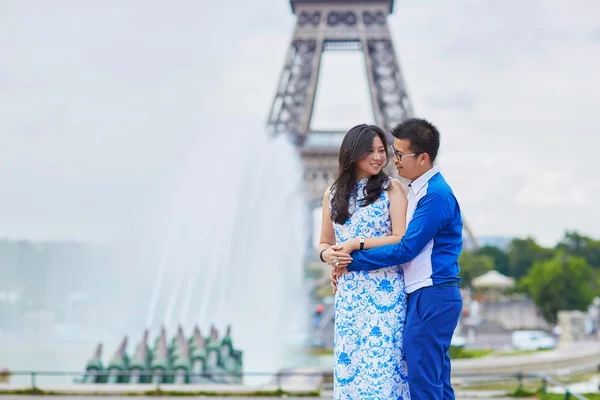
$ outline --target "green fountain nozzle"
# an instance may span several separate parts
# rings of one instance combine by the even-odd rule
[[[102,351],[103,347],[102,343],[99,343],[96,348],[93,355],[88,361],[86,365],[86,373],[83,379],[83,383],[102,383],[106,382],[106,376],[104,373],[104,369],[102,361]]]
[[[174,359],[181,356],[184,349],[183,345],[187,350],[189,347],[188,342],[186,341],[184,336],[183,334],[183,330],[181,326],[179,326],[178,330],[172,341],[173,343],[172,348],[172,352],[171,352],[173,359]]]
[[[198,340],[197,342],[197,338],[201,338],[200,328],[196,325],[194,328],[192,335],[189,339],[188,341],[190,346],[190,352],[194,351],[194,349],[198,346],[199,342]]]
[[[159,368],[168,369],[169,365],[169,355],[166,337],[166,333],[164,329],[162,329],[160,334],[158,338],[158,345],[156,351],[152,360],[150,364],[151,369]]]
[[[180,370],[191,371],[191,360],[188,343],[184,340],[183,344],[179,347],[179,351],[173,361],[173,365],[172,366],[174,370]]]
[[[110,362],[107,368],[108,372],[108,379],[109,383],[124,383],[128,382],[128,375],[123,373],[129,370],[129,360],[126,351],[128,341],[128,337],[126,335],[122,340],[118,348]]]
[[[169,354],[169,350],[167,345],[166,332],[164,326],[161,330],[158,340],[158,347],[150,364],[150,368],[154,373],[161,372],[165,372],[170,371],[171,367],[170,359]],[[162,383],[171,383],[169,377],[160,374]]]
[[[143,334],[142,338],[137,347],[133,357],[130,362],[129,367],[132,372],[130,380],[134,380],[136,381],[131,383],[150,383],[151,377],[146,375],[142,376],[140,374],[149,370],[149,366],[151,357],[150,351],[147,344],[148,340],[149,331],[146,329]]]
[[[109,363],[108,369],[113,368],[117,368],[121,370],[127,370],[129,366],[129,362],[128,357],[126,353],[126,349],[128,341],[128,337],[127,336],[122,339],[120,344],[113,357]]]
[[[217,329],[213,326],[211,326],[210,333],[209,337],[206,340],[206,345],[207,349],[217,347],[219,346],[219,338]]]
[[[233,347],[232,343],[231,332],[231,325],[228,325],[226,329],[226,331],[225,335],[222,340],[222,345],[227,345],[231,348]]]
[[[206,353],[207,351],[205,366],[206,373],[216,382],[225,383],[231,383],[231,377],[228,373],[227,366],[221,355],[221,343],[219,339],[218,331],[213,326],[209,337],[206,342]]]
[[[179,342],[184,341],[185,341],[185,335],[184,337],[183,327],[180,325],[179,324],[177,332],[176,337]]]
[[[162,324],[159,335],[156,337],[153,348],[152,349],[153,355],[154,357],[154,353],[158,352],[159,350],[161,338],[162,337],[164,336],[166,341],[166,330],[164,326]]]
[[[200,329],[196,326],[190,339],[190,346],[189,346],[191,369],[194,375],[190,380],[194,383],[201,383],[207,379],[199,375],[206,372],[206,359],[207,355],[206,348],[206,339],[202,335]]]
[[[175,372],[174,383],[180,384],[185,383],[190,383],[192,379],[189,374],[192,368],[192,363],[190,353],[190,346],[184,335],[182,327],[180,325],[176,335],[176,350],[173,354],[174,357],[172,367]]]
[[[132,358],[128,357],[126,350],[128,338],[124,337],[106,369],[101,362],[103,344],[98,344],[93,356],[88,362],[83,382],[92,383],[129,383],[134,384],[151,383],[202,384],[219,382],[224,383],[241,383],[242,359],[242,352],[234,348],[231,333],[231,329],[229,325],[223,337],[219,339],[219,333],[215,327],[211,325],[209,337],[203,338],[200,329],[196,326],[190,339],[185,337],[182,326],[178,326],[176,334],[172,340],[167,341],[166,329],[163,325],[154,342],[154,353],[148,345],[149,339],[149,331],[145,330],[141,339],[137,346]],[[167,346],[172,342],[172,347]]]
[[[143,370],[147,369],[149,365],[149,349],[147,345],[149,331],[145,330],[143,335],[141,339],[136,348],[133,358],[132,358],[129,366],[131,369],[136,368]]]
[[[227,326],[226,333],[221,342],[219,350],[219,356],[220,364],[223,368],[229,372],[236,372],[237,368],[237,362],[233,354],[234,352],[233,342],[231,336],[231,326]]]
[[[232,357],[231,355],[234,349],[233,346],[233,342],[231,336],[231,326],[228,326],[225,335],[221,341],[220,350],[221,359],[224,360],[228,359]]]
[[[172,338],[171,343],[170,353],[173,359],[177,358],[179,355],[181,351],[181,346],[182,338],[184,342],[186,340],[185,339],[183,335],[183,330],[180,324],[179,326],[176,335]]]
[[[220,356],[220,346],[218,332],[214,326],[211,328],[211,332],[209,337],[206,341],[207,361],[210,367],[215,367],[221,363]],[[212,354],[215,353],[216,357]]]
[[[197,326],[194,330],[193,336],[190,339],[191,342],[190,347],[191,358],[201,357],[204,359],[206,355],[206,340],[201,336],[201,332]]]
[[[101,356],[102,358],[102,343],[99,343],[97,346],[95,351],[93,355],[88,361],[86,367],[86,371],[94,370],[95,371],[101,371],[104,369],[103,366]]]

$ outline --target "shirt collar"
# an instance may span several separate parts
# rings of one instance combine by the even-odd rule
[[[433,166],[432,168],[418,178],[413,181],[409,184],[409,186],[413,191],[414,193],[418,193],[429,180],[440,171],[438,166]]]

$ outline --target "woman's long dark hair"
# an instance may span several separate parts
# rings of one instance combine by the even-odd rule
[[[335,180],[331,188],[332,198],[331,216],[333,221],[339,224],[344,224],[350,216],[349,207],[349,200],[356,188],[357,181],[355,163],[366,158],[372,147],[374,137],[379,136],[385,149],[386,157],[386,166],[389,159],[386,135],[382,129],[373,125],[360,124],[350,129],[344,137],[339,153],[339,169]],[[362,207],[370,205],[378,199],[384,190],[389,190],[388,176],[382,168],[378,174],[370,177],[364,189],[364,197],[356,204]]]

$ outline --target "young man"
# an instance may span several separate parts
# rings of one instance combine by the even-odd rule
[[[391,132],[395,138],[392,147],[395,162],[399,175],[411,181],[408,192],[407,231],[399,243],[351,253],[352,261],[347,267],[349,271],[372,270],[390,266],[403,264],[405,288],[408,298],[407,318],[404,333],[404,350],[407,357],[409,386],[412,398],[422,400],[455,399],[450,380],[451,368],[449,354],[450,343],[462,309],[462,299],[459,287],[459,271],[458,258],[462,248],[462,219],[458,203],[451,189],[442,176],[434,162],[438,154],[440,135],[435,126],[426,120],[411,118],[396,126]],[[335,274],[332,274],[332,285],[336,284]]]

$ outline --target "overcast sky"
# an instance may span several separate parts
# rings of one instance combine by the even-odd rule
[[[295,22],[287,0],[190,1],[66,1],[0,0],[0,237],[109,241],[126,236],[169,204],[171,186],[201,135],[211,135],[215,139],[194,157],[207,161],[206,174],[225,173],[230,148],[239,144],[240,135],[257,135],[262,131]],[[417,115],[431,119],[442,132],[441,168],[458,196],[465,218],[476,235],[534,236],[543,244],[553,244],[567,228],[600,238],[600,177],[600,113],[600,0],[454,0],[398,0],[389,21],[404,77]],[[327,54],[313,127],[348,128],[371,118],[362,64],[358,55]],[[207,187],[207,195],[228,193],[226,175],[222,187]]]

